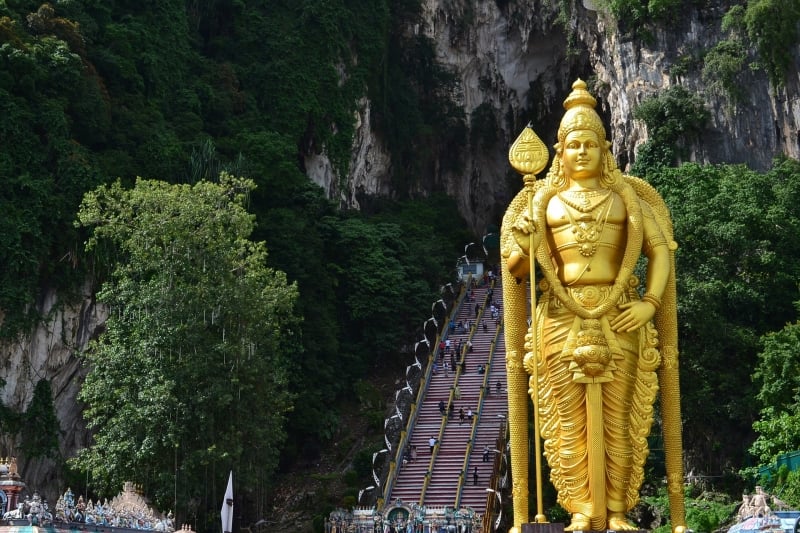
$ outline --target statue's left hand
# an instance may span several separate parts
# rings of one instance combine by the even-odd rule
[[[622,303],[618,307],[623,310],[617,317],[610,321],[610,326],[614,331],[625,332],[635,331],[643,326],[654,317],[656,310],[652,303],[641,301]]]

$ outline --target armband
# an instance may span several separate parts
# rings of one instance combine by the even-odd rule
[[[653,305],[656,310],[660,309],[661,303],[661,299],[647,291],[641,299],[642,302],[647,302]]]

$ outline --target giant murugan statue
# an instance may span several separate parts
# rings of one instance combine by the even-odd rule
[[[525,187],[512,201],[504,217],[501,233],[505,333],[509,399],[509,420],[515,532],[529,519],[528,502],[529,410],[533,403],[536,450],[538,512],[534,522],[546,522],[541,509],[540,438],[560,504],[572,515],[566,530],[637,530],[625,515],[637,503],[648,449],[647,439],[653,419],[653,406],[659,387],[673,531],[681,533],[685,530],[678,374],[677,328],[672,225],[664,201],[648,183],[618,171],[603,124],[595,110],[596,100],[579,79],[564,103],[566,111],[559,126],[555,157],[545,179],[537,181],[534,175],[547,165],[547,149],[528,127],[509,151],[510,162],[525,175]],[[646,278],[642,286],[633,271],[642,254],[647,257]],[[543,277],[535,281],[535,264]],[[530,308],[537,310],[531,319]]]

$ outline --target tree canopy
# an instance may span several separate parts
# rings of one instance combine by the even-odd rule
[[[298,291],[282,272],[266,267],[266,247],[249,239],[255,219],[244,207],[253,182],[222,174],[219,184],[202,181],[192,186],[139,179],[131,190],[117,182],[87,193],[78,214],[79,224],[92,230],[88,250],[104,249],[111,261],[109,277],[98,293],[98,299],[110,308],[105,331],[83,355],[90,369],[80,394],[95,441],[80,453],[74,464],[90,472],[94,483],[104,495],[114,495],[125,480],[140,483],[162,508],[176,508],[184,516],[191,516],[190,499],[201,501],[199,523],[209,520],[206,484],[225,481],[222,474],[235,467],[244,496],[255,499],[277,465],[285,434],[286,413],[293,407],[287,377],[290,361],[301,354],[294,306]]]
[[[754,376],[758,389],[757,398],[761,407],[759,420],[754,423],[754,428],[758,435],[750,450],[762,466],[773,466],[779,455],[795,451],[800,449],[800,434],[796,431],[800,424],[800,352],[800,323],[795,322],[785,326],[782,330],[770,333],[764,337],[764,349],[759,355],[758,364]]]
[[[800,275],[800,244],[795,237],[800,227],[800,211],[796,199],[800,193],[800,162],[780,159],[768,173],[757,173],[742,166],[685,164],[677,168],[662,168],[647,175],[665,198],[672,212],[675,236],[679,246],[676,256],[678,273],[679,333],[681,341],[681,386],[684,406],[686,451],[702,464],[716,472],[735,470],[746,460],[741,443],[753,441],[752,427],[757,411],[755,402],[756,390],[751,378],[763,346],[761,336],[795,319],[794,302],[798,300],[798,282]]]
[[[247,3],[218,0],[210,2],[109,2],[73,1],[50,3],[24,0],[0,3],[0,140],[5,148],[0,158],[3,177],[0,255],[0,306],[4,315],[0,334],[14,336],[38,319],[33,305],[42,289],[58,288],[64,300],[98,271],[95,260],[125,259],[99,241],[88,255],[81,244],[88,236],[88,227],[72,225],[84,193],[119,179],[123,189],[134,185],[137,176],[174,183],[215,181],[221,169],[250,178],[259,186],[248,195],[248,207],[255,216],[253,240],[266,242],[270,252],[265,261],[299,287],[296,305],[303,356],[292,359],[288,388],[297,397],[296,410],[288,414],[288,443],[280,450],[285,467],[301,456],[313,457],[336,428],[335,401],[348,396],[364,369],[401,360],[395,341],[418,328],[444,279],[451,279],[453,260],[464,243],[472,240],[453,200],[446,198],[432,175],[443,152],[456,164],[452,142],[464,137],[463,113],[452,99],[453,77],[436,62],[431,41],[422,34],[407,35],[405,27],[421,16],[421,3],[353,0]],[[373,120],[383,128],[399,176],[390,195],[406,200],[364,201],[364,214],[341,212],[305,174],[304,156],[325,151],[342,177],[349,163],[356,110],[365,95],[373,102]],[[390,326],[364,318],[363,307],[371,295],[397,305],[398,315]],[[384,275],[391,286],[374,284],[359,292],[358,283]],[[367,262],[341,248],[356,243]],[[358,239],[389,249],[371,251]],[[11,412],[5,421],[16,429],[17,422]],[[422,189],[430,196],[410,198]]]

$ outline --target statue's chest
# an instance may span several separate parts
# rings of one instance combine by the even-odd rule
[[[623,202],[619,195],[610,191],[605,196],[592,196],[585,198],[577,195],[573,196],[564,193],[553,196],[549,201],[546,212],[546,220],[548,228],[554,229],[566,226],[587,225],[593,225],[599,228],[609,224],[618,226],[626,224],[627,213]]]
[[[549,201],[546,218],[548,229],[548,240],[557,255],[570,255],[573,250],[582,256],[591,257],[599,249],[606,249],[615,256],[621,251],[626,232],[626,210],[620,197],[611,191],[604,196],[592,197],[583,202],[576,201],[575,197],[556,195]]]

